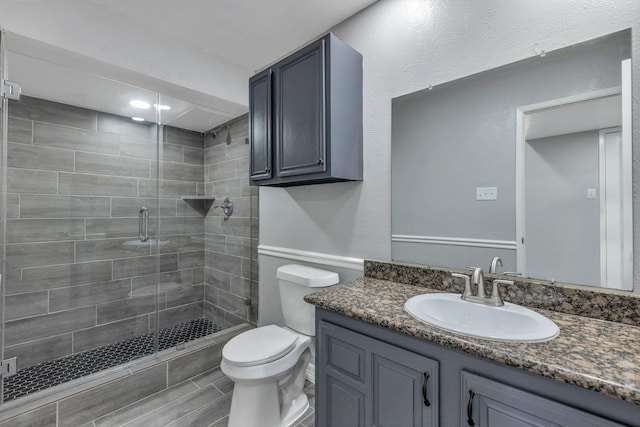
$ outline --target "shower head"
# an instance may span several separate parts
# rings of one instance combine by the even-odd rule
[[[209,131],[209,136],[214,139],[218,137],[220,131],[225,129],[227,133],[226,138],[226,143],[229,144],[231,143],[231,126],[228,124],[224,124],[222,125],[217,127]]]

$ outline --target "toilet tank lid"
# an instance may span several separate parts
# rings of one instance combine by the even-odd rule
[[[334,285],[339,282],[339,277],[337,273],[297,264],[290,264],[282,266],[277,269],[277,278],[285,280],[308,287],[324,287]]]

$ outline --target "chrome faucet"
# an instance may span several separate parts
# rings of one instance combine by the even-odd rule
[[[497,267],[499,266],[503,266],[501,258],[497,256],[495,256],[492,260],[490,266],[489,273],[494,274],[497,272]]]
[[[479,267],[466,267],[469,269],[473,270],[472,276],[470,278],[468,275],[456,273],[452,273],[452,277],[462,278],[465,282],[465,288],[461,298],[466,301],[470,302],[499,307],[505,305],[500,294],[498,285],[501,284],[514,285],[513,281],[497,279],[492,281],[492,289],[491,296],[487,296],[482,269]],[[471,280],[477,287],[477,294],[473,295],[471,284]]]

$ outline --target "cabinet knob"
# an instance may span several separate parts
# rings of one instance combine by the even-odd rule
[[[270,173],[271,172],[271,168],[267,167],[264,169],[265,174],[266,173]]]
[[[318,165],[324,165],[324,163],[325,163],[323,159],[319,159],[317,162]]]

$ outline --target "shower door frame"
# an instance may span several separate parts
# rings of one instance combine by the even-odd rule
[[[148,206],[153,213],[149,216],[155,219],[150,235],[156,240],[150,246],[150,256],[155,257],[154,280],[155,290],[154,295],[155,311],[149,314],[153,317],[153,349],[152,353],[119,365],[60,384],[8,402],[4,402],[5,382],[4,377],[0,374],[0,410],[18,406],[36,399],[44,398],[58,393],[62,390],[81,385],[128,369],[134,366],[145,364],[157,357],[159,352],[160,298],[160,266],[161,258],[159,242],[160,229],[160,193],[161,165],[160,156],[164,126],[161,121],[161,111],[156,109],[155,132],[155,151],[151,165],[151,179],[155,179],[155,194],[149,198],[153,199],[152,206]],[[7,231],[7,209],[6,205],[8,188],[7,182],[8,172],[8,130],[9,102],[3,95],[0,99],[2,103],[0,112],[2,121],[0,177],[2,181],[0,193],[0,347],[0,361],[5,359],[5,318],[6,288],[5,283]],[[160,104],[161,96],[159,92],[135,85],[119,79],[115,79],[86,70],[64,64],[52,61],[48,58],[36,58],[44,61],[80,72],[94,75],[98,77],[147,91],[155,95],[155,103]],[[11,47],[7,42],[6,33],[0,28],[0,72],[1,84],[9,78],[8,69],[8,53]],[[135,199],[142,198],[138,193]],[[24,54],[18,50],[14,51],[19,54]]]

